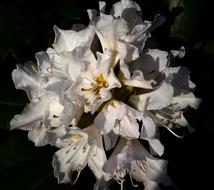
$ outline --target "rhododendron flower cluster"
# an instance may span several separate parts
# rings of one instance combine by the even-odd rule
[[[74,25],[71,30],[62,30],[54,25],[55,39],[53,45],[45,51],[36,53],[36,63],[28,62],[24,65],[20,65],[11,73],[16,88],[24,90],[27,94],[29,101],[22,113],[14,116],[10,124],[12,129],[20,129],[28,131],[28,138],[35,143],[35,146],[43,146],[48,144],[60,148],[53,156],[53,162],[54,174],[59,183],[75,183],[82,170],[87,166],[91,169],[97,180],[93,189],[108,189],[111,181],[115,180],[122,186],[126,176],[129,175],[131,183],[135,186],[133,180],[140,185],[140,181],[144,188],[150,190],[158,188],[158,184],[171,185],[171,181],[167,174],[167,161],[159,158],[164,152],[164,147],[160,142],[159,128],[164,127],[174,134],[173,129],[188,126],[189,125],[183,114],[186,107],[198,108],[200,100],[194,96],[193,91],[196,85],[190,81],[190,71],[183,67],[170,67],[170,61],[175,57],[184,57],[184,48],[168,52],[157,49],[151,49],[147,40],[151,37],[151,32],[164,22],[164,18],[157,14],[152,22],[143,20],[141,9],[138,4],[130,0],[122,0],[114,4],[109,15],[105,10],[105,2],[99,2],[99,12],[95,10],[88,10],[90,21],[88,26]],[[148,142],[149,150],[143,143]],[[111,152],[110,156],[106,156],[107,151]]]

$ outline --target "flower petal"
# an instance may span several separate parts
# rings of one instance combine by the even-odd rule
[[[89,167],[92,171],[96,177],[97,179],[101,179],[105,174],[102,169],[104,164],[106,161],[107,160],[105,152],[103,149],[103,147],[99,147],[95,145],[95,147],[94,145],[90,153],[90,155],[88,161],[88,165]]]
[[[165,74],[169,82],[174,86],[176,91],[175,90],[175,95],[179,95],[181,93],[179,89],[191,91],[192,90],[195,88],[195,84],[190,80],[190,72],[187,68],[183,67],[170,67],[164,71]]]
[[[73,30],[64,30],[60,29],[56,26],[54,26],[55,38],[55,40],[53,46],[56,52],[62,52],[66,51],[67,52],[72,51],[76,48],[82,46],[86,46],[89,48],[90,48],[94,35],[94,30],[90,26],[82,30],[77,32]]]
[[[137,70],[141,70],[143,73],[148,75],[154,73],[161,72],[166,69],[169,63],[167,58],[168,54],[167,52],[156,49],[148,49],[147,51],[143,52],[140,54],[140,58],[133,63],[131,64],[130,69],[133,71]]]
[[[114,133],[128,139],[130,138],[134,138],[136,139],[138,138],[140,134],[139,129],[139,125],[136,119],[137,118],[133,118],[129,116],[125,115],[121,121],[113,128]]]
[[[114,51],[117,46],[117,40],[121,38],[120,37],[125,35],[128,31],[128,29],[127,25],[125,21],[121,19],[114,19],[111,15],[107,15],[102,13],[100,17],[100,18],[96,24],[96,32],[99,39],[101,43],[103,51],[105,51],[105,49],[109,49]]]
[[[105,135],[103,135],[104,145],[106,151],[107,151],[115,147],[116,143],[117,143],[118,135],[116,135],[112,130],[111,132]]]
[[[156,133],[156,126],[154,122],[150,117],[146,116],[145,115],[144,113],[142,116],[142,120],[143,124],[142,122],[141,136],[139,136],[143,139],[144,138],[154,138],[154,137]]]
[[[47,110],[47,105],[46,103],[42,101],[32,100],[30,104],[28,104],[20,115],[15,115],[13,119],[12,119],[10,123],[11,129],[11,130],[17,128],[29,130],[32,126],[32,123],[36,122],[37,126],[39,127],[41,124],[41,122],[45,114],[46,108]],[[36,126],[34,125],[33,125],[34,127]]]
[[[152,89],[152,87],[150,83],[144,79],[143,73],[141,71],[137,70],[136,69],[130,79],[131,80],[123,80],[123,83],[126,85],[134,87],[148,89]]]
[[[198,109],[199,105],[201,101],[198,97],[197,99],[194,94],[190,92],[190,93],[185,94],[181,94],[177,96],[173,97],[172,103],[173,105],[173,109],[176,110],[180,110],[184,109],[189,106],[195,109]]]
[[[147,177],[151,180],[156,182],[161,183],[167,186],[172,184],[171,179],[166,175],[167,169],[167,163],[169,163],[165,160],[150,158],[147,157],[146,160],[149,166],[147,171],[146,172]]]
[[[31,72],[21,65],[17,65],[17,69],[13,70],[12,74],[12,78],[15,85],[16,89],[20,89],[25,91],[27,94],[29,99],[36,98],[37,98],[41,95],[40,94],[44,93],[44,90],[40,89],[40,83],[37,79],[35,75],[36,74],[31,73]]]
[[[46,136],[46,129],[42,127],[38,128],[36,128],[32,130],[31,129],[28,133],[28,139],[34,142],[35,144],[35,146],[43,146],[47,144],[47,142],[45,138]]]
[[[111,101],[110,103],[106,105],[103,109],[97,116],[94,121],[94,123],[95,127],[96,127],[102,131],[102,134],[108,134],[116,124],[116,121],[122,119],[125,114],[126,110],[125,109],[125,104],[118,105],[120,104],[116,101]],[[118,107],[119,106],[121,107]]]
[[[131,168],[131,162],[134,160],[144,160],[146,155],[148,155],[149,154],[137,140],[128,140],[121,138],[120,139],[117,145],[112,154],[108,160],[105,164],[103,168],[105,172],[112,174],[112,175],[117,171],[130,170]]]
[[[54,168],[54,176],[58,178],[58,182],[61,183],[67,183],[71,182],[72,178],[72,173],[75,171],[80,172],[87,164],[88,159],[90,152],[90,146],[87,145],[87,136],[82,133],[77,133],[72,135],[68,145],[69,146],[66,146],[57,151],[54,155],[52,164]]]
[[[161,143],[160,140],[156,139],[152,138],[154,139],[152,139],[146,138],[148,139],[144,139],[148,141],[151,149],[152,155],[156,155],[156,154],[160,156],[162,156],[164,152],[164,147]]]
[[[149,93],[137,95],[132,95],[129,100],[133,106],[139,110],[140,111],[144,111],[146,105],[146,109],[149,110],[157,110],[166,107],[172,102],[173,94],[173,88],[169,83],[163,82],[158,89],[155,90]]]

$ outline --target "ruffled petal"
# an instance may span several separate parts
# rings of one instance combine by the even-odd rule
[[[107,151],[115,147],[116,143],[117,143],[118,135],[116,135],[112,130],[111,132],[105,135],[103,135],[104,145],[106,151]]]
[[[136,119],[126,115],[126,117],[125,115],[121,121],[119,121],[119,122],[113,129],[114,133],[121,136],[125,138],[133,138],[137,139],[138,138],[140,134],[139,129],[139,125]]]
[[[32,128],[32,126],[37,126],[38,128],[41,124],[41,120],[42,121],[45,114],[47,108],[47,104],[44,101],[32,100],[30,104],[27,105],[21,114],[17,115],[15,115],[13,119],[12,119],[10,123],[11,129],[16,129],[18,128],[28,130]],[[32,125],[35,121],[37,125]]]
[[[104,164],[106,161],[107,160],[105,152],[103,149],[103,147],[93,146],[92,151],[91,149],[90,155],[88,161],[88,165],[89,167],[92,171],[98,180],[102,178],[102,177],[108,175],[104,173],[102,169]]]
[[[191,91],[195,88],[195,84],[190,80],[190,72],[187,68],[183,67],[170,67],[164,71],[165,74],[167,79],[175,88],[175,96],[180,94],[182,89],[183,90]]]
[[[152,92],[138,95],[132,95],[129,100],[134,107],[138,109],[140,111],[144,111],[146,106],[147,111],[148,110],[156,110],[161,109],[168,106],[170,104],[171,104],[173,97],[173,92],[174,94],[173,88],[169,83],[163,82],[160,86],[160,87],[153,91]]]
[[[161,183],[167,186],[172,184],[171,179],[166,175],[167,169],[167,163],[169,163],[165,160],[150,158],[148,158],[147,156],[146,161],[149,167],[148,168],[146,172],[147,177],[151,180],[156,182]]]
[[[156,154],[160,156],[162,156],[164,152],[164,148],[163,144],[161,144],[160,140],[154,138],[152,139],[147,138],[147,140],[145,137],[145,141],[146,139],[149,143],[151,149],[152,155],[156,155]]]
[[[36,77],[35,74],[30,71],[26,68],[21,65],[17,65],[17,69],[13,70],[12,74],[12,78],[15,85],[16,89],[20,89],[25,91],[27,94],[29,99],[37,98],[42,94],[44,93],[44,90],[40,89],[40,83]],[[31,65],[30,62],[29,64]]]
[[[145,75],[149,75],[147,77],[152,74],[158,73],[164,71],[167,67],[169,63],[167,58],[168,54],[167,52],[156,49],[149,49],[140,54],[140,58],[136,61],[130,65],[130,69],[133,71],[137,70],[141,70]]]
[[[41,126],[41,127],[34,128],[30,130],[29,129],[28,135],[28,139],[34,142],[35,146],[43,146],[48,144],[47,133],[46,135],[47,130],[46,128]]]
[[[178,95],[178,96],[173,97],[172,103],[173,105],[173,109],[176,110],[182,110],[188,107],[189,106],[195,109],[198,109],[199,105],[201,101],[198,97],[197,99],[194,94],[190,92],[190,93]]]
[[[148,89],[152,89],[152,87],[150,83],[144,79],[143,73],[139,70],[135,70],[133,74],[129,80],[123,80],[123,83],[126,85],[134,87]]]
[[[136,119],[140,119],[141,115],[141,114],[136,111],[138,110],[135,110],[127,105],[121,102],[114,100],[110,101],[97,116],[94,121],[94,123],[95,127],[99,128],[103,134],[108,134],[112,129],[115,134],[122,136],[126,138],[138,138],[140,134],[139,131],[139,125]]]
[[[119,106],[118,102],[114,101],[112,101],[104,107],[102,111],[98,114],[94,121],[94,126],[101,130],[102,134],[108,134],[113,128],[116,124],[117,119],[118,120],[121,120],[125,114],[126,111],[125,104],[120,105],[120,107],[117,106]]]
[[[76,48],[83,46],[88,46],[86,47],[90,48],[92,41],[94,37],[94,31],[92,27],[90,26],[82,30],[77,32],[73,30],[64,30],[60,29],[56,26],[54,26],[55,38],[55,40],[53,46],[55,51],[58,52],[67,52],[72,51]]]
[[[108,160],[103,167],[104,171],[113,175],[116,171],[131,170],[131,162],[134,160],[144,160],[145,158],[145,156],[149,155],[149,154],[137,140],[128,140],[121,138],[118,143],[112,154]]]
[[[54,176],[58,178],[58,182],[61,183],[67,183],[72,182],[72,175],[74,171],[80,172],[87,164],[87,163],[91,148],[87,143],[87,138],[86,134],[80,133],[74,133],[74,134],[70,136],[70,140],[66,143],[66,139],[63,140],[65,145],[68,145],[56,152],[53,157],[53,161],[52,164],[54,168]]]

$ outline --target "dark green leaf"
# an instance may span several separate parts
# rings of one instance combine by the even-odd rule
[[[180,14],[176,17],[172,26],[171,27],[171,36],[174,37],[178,37],[185,41],[189,41],[193,39],[196,36],[197,32],[197,28],[199,24],[199,20],[201,12],[200,8],[201,6],[201,0],[166,0],[169,4],[169,6],[170,10],[176,14],[175,12],[176,12],[180,10]]]

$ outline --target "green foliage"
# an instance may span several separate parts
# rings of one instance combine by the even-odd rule
[[[199,24],[199,19],[201,15],[201,0],[165,0],[168,2],[170,11],[173,12],[175,13],[173,14],[177,14],[175,18],[174,23],[172,23],[170,31],[170,35],[173,37],[178,37],[185,41],[190,41],[196,36],[198,31],[197,31]]]

